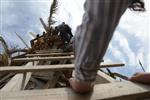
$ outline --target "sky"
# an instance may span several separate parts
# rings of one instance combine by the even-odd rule
[[[121,68],[111,68],[112,71],[118,72],[125,75],[130,76],[134,73],[142,70],[138,62],[140,60],[144,67],[147,72],[150,72],[150,38],[150,28],[149,30],[150,24],[150,19],[149,21],[150,13],[150,2],[149,0],[145,0],[146,10],[146,12],[142,13],[130,11],[129,8],[122,17],[118,26],[110,43],[104,58],[105,62],[120,62],[125,63],[125,67]],[[30,41],[33,37],[28,32],[32,32],[36,34],[41,34],[44,30],[39,20],[41,16],[47,24],[49,13],[49,11],[52,0],[0,0],[0,34],[6,41],[10,48],[11,46],[17,45],[21,48],[25,48],[25,46],[15,34],[16,31],[27,43],[28,44],[30,44],[29,40]],[[76,28],[77,26],[81,24],[82,20],[82,16],[84,12],[83,7],[84,1],[86,0],[59,0],[57,13],[55,15],[55,20],[57,21],[56,25],[60,24],[61,22],[65,22],[70,25],[74,34],[75,34]]]

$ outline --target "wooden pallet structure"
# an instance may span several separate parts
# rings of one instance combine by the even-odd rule
[[[149,97],[150,99],[150,86],[145,85],[137,83],[130,82],[125,80],[120,82],[115,80],[108,75],[100,71],[98,71],[98,72],[95,84],[94,89],[91,93],[83,94],[78,94],[73,91],[70,87],[57,88],[53,88],[47,89],[48,84],[42,89],[25,90],[26,85],[28,84],[29,80],[31,77],[32,73],[37,72],[62,71],[66,71],[70,70],[70,71],[74,70],[74,64],[67,64],[47,65],[37,65],[38,60],[39,61],[53,61],[57,60],[61,61],[68,60],[68,59],[73,60],[74,58],[73,52],[68,52],[64,53],[60,52],[52,52],[44,51],[40,50],[42,51],[37,51],[37,53],[35,54],[29,54],[25,55],[25,58],[16,58],[11,60],[14,62],[21,62],[25,61],[29,63],[23,66],[10,66],[0,67],[0,73],[11,73],[15,74],[0,91],[0,100],[148,100]],[[99,68],[118,67],[124,66],[125,65],[121,63],[107,64],[103,62],[99,67]],[[0,82],[4,80],[5,79],[0,79]],[[51,79],[50,83],[54,82]]]

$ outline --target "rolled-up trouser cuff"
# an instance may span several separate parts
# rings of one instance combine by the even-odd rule
[[[85,13],[83,17],[82,24],[77,28],[77,32],[76,32],[74,41],[75,51],[75,78],[81,81],[87,82],[91,82],[95,81],[96,77],[98,65],[103,57],[106,51],[110,41],[122,15],[126,10],[129,5],[131,0],[86,0],[85,7]]]
[[[76,65],[75,70],[75,78],[80,81],[83,82],[89,83],[93,83],[95,81],[97,73],[97,69],[89,70],[85,69],[81,69],[84,67],[77,67]]]

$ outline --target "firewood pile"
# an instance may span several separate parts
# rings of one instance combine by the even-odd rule
[[[38,33],[37,36],[35,38],[30,41],[31,45],[31,48],[18,50],[6,50],[6,49],[3,51],[10,51],[8,52],[4,52],[0,54],[0,66],[25,66],[35,58],[34,65],[38,66],[39,65],[46,65],[65,64],[69,64],[73,63],[73,60],[71,59],[67,59],[63,60],[59,59],[57,60],[54,59],[52,60],[48,58],[52,57],[65,57],[73,55],[74,54],[69,52],[72,52],[73,51],[71,42],[70,42],[72,37],[71,28],[67,25],[63,23],[63,24],[60,25],[55,27],[56,28],[51,27],[45,28],[46,32],[42,32],[44,33],[40,36]],[[32,73],[31,77],[28,83],[25,88],[26,89],[30,89],[49,88],[60,87],[64,87],[68,86],[68,78],[71,77],[72,73],[71,71],[51,71],[47,72],[40,72]],[[15,73],[6,73],[4,74],[0,73],[0,87],[1,89],[10,81],[13,76],[15,76]],[[22,53],[18,53],[18,55],[12,56],[15,52],[16,54],[18,52],[24,52]],[[15,60],[17,59],[22,59],[22,58],[27,60],[17,61]],[[27,56],[29,55],[33,55],[36,54],[39,56]],[[69,55],[67,55],[62,53],[67,53],[68,51],[69,53]]]
[[[9,64],[5,64],[6,65],[13,66],[24,66],[30,62],[30,60],[26,61],[27,60],[21,61],[15,61],[15,59],[18,59],[25,58],[23,59],[34,58],[32,59],[36,58],[37,60],[35,61],[33,61],[36,66],[41,65],[46,65],[65,64],[69,64],[73,63],[73,61],[72,59],[60,60],[38,60],[38,59],[38,58],[53,57],[60,57],[59,54],[59,53],[61,54],[62,52],[62,57],[74,55],[71,53],[68,55],[63,54],[63,53],[72,52],[72,47],[68,49],[69,44],[70,46],[70,41],[72,37],[72,36],[68,37],[69,41],[65,40],[66,39],[59,35],[61,31],[57,31],[56,29],[50,28],[52,29],[47,32],[49,33],[43,32],[43,33],[40,37],[38,34],[36,38],[31,40],[30,42],[32,47],[24,51],[25,52],[25,53],[11,57],[11,54],[9,54],[9,56],[5,62],[8,62],[9,60]],[[51,71],[47,72],[38,72],[32,73],[31,77],[28,83],[25,88],[26,89],[31,89],[50,88],[65,87],[69,85],[68,82],[68,78],[71,77],[72,73],[71,71]],[[7,73],[3,74],[0,74],[0,88],[4,88],[2,87],[7,84],[15,74],[15,73]],[[39,56],[29,56],[27,55],[32,55],[36,54]],[[45,55],[47,54],[53,54],[51,55]],[[4,65],[4,64],[1,63],[2,66],[4,66]],[[15,51],[18,52],[19,52],[19,50],[17,50]],[[2,62],[2,56],[1,58],[1,62]],[[20,50],[21,51],[22,51],[24,50]],[[3,59],[4,61],[4,56]],[[65,34],[64,32],[63,34]],[[66,35],[68,35],[67,33]]]

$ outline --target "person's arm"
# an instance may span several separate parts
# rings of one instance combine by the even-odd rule
[[[73,37],[72,33],[71,28],[69,25],[65,24],[64,26],[65,26],[66,31],[70,36],[68,37],[72,38]]]
[[[150,73],[143,72],[139,72],[135,74],[130,78],[129,79],[130,81],[137,82],[141,83],[148,84],[150,85]]]
[[[75,36],[75,78],[70,79],[70,83],[73,89],[77,92],[85,92],[90,90],[93,86],[92,82],[93,83],[95,81],[97,73],[98,66],[104,55],[111,39],[113,35],[113,33],[116,27],[117,26],[122,15],[126,10],[131,0],[86,0],[85,7],[85,12],[82,23],[77,29]]]
[[[71,29],[72,28],[68,26],[68,31],[70,32],[68,32],[71,38],[73,37]]]

